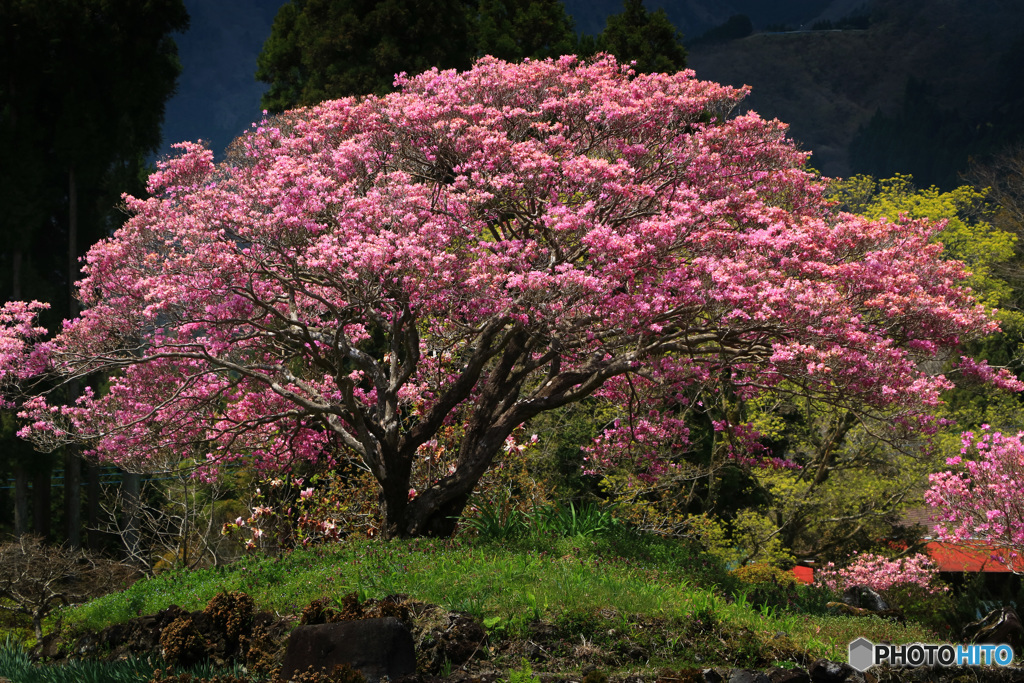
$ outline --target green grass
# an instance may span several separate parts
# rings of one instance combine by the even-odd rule
[[[64,627],[72,631],[96,629],[176,604],[188,610],[201,609],[218,591],[241,590],[251,595],[260,609],[295,615],[313,599],[357,593],[362,599],[405,593],[412,599],[470,613],[483,620],[495,639],[522,637],[533,620],[544,619],[586,644],[588,633],[627,632],[631,641],[646,643],[666,664],[703,663],[729,664],[763,660],[774,652],[802,652],[806,657],[845,660],[847,643],[861,635],[875,642],[934,642],[935,634],[916,624],[902,625],[883,620],[829,616],[814,608],[810,614],[751,606],[733,579],[710,558],[678,542],[618,532],[598,537],[534,537],[497,544],[463,540],[355,541],[328,548],[290,553],[278,558],[250,557],[228,568],[167,573],[139,582],[121,594],[110,595],[63,612]],[[694,641],[708,640],[701,659],[693,659]],[[820,596],[808,596],[807,606],[824,604]]]

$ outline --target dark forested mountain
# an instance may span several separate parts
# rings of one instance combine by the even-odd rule
[[[744,107],[790,123],[792,135],[814,153],[811,164],[829,175],[845,176],[859,171],[887,177],[896,172],[913,173],[920,184],[955,185],[970,156],[983,156],[1015,140],[1021,132],[1021,84],[1024,62],[1024,3],[1007,0],[950,0],[940,3],[920,3],[903,0],[874,0],[869,7],[870,24],[864,30],[761,33],[726,43],[693,45],[688,65],[702,78],[736,85],[748,84],[754,88]]]

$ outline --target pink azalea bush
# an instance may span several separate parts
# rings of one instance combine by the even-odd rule
[[[905,557],[893,559],[870,553],[857,554],[845,567],[840,568],[830,561],[815,572],[815,583],[841,593],[849,586],[864,586],[881,593],[885,592],[901,584],[917,586],[930,593],[944,592],[949,589],[938,582],[937,567],[928,556],[920,553]]]
[[[1019,573],[1024,565],[1021,561],[1024,550],[1024,499],[1021,486],[1024,481],[1024,433],[1009,435],[994,430],[983,424],[979,433],[963,432],[961,454],[946,460],[951,469],[930,475],[931,488],[925,493],[925,500],[938,511],[939,521],[935,529],[940,540],[957,543],[981,545],[993,549],[995,557]]]
[[[537,415],[595,395],[617,403],[660,407],[610,429],[593,451],[593,468],[617,457],[634,458],[656,477],[667,450],[686,447],[689,430],[680,407],[694,389],[745,400],[781,387],[858,411],[884,416],[895,428],[927,431],[948,379],[929,370],[963,341],[995,331],[996,325],[963,287],[964,265],[942,259],[933,224],[920,221],[873,221],[838,212],[823,197],[825,183],[803,167],[808,154],[794,148],[782,123],[732,112],[747,91],[698,80],[692,72],[638,75],[606,55],[589,62],[571,57],[511,64],[486,57],[467,72],[435,71],[397,79],[397,93],[332,101],[263,121],[236,144],[228,162],[215,165],[211,151],[188,142],[149,179],[149,198],[125,197],[132,218],[111,237],[90,249],[78,287],[83,312],[45,343],[31,322],[36,304],[9,305],[0,319],[0,379],[22,387],[23,435],[44,449],[79,440],[104,460],[135,470],[185,453],[206,463],[206,477],[228,462],[244,463],[265,478],[312,460],[329,469],[341,459],[356,458],[379,486],[383,536],[448,535],[482,475],[505,456],[506,439]],[[715,428],[733,457],[760,459],[753,430],[721,414]],[[49,396],[52,380],[83,380],[100,372],[110,386],[66,406]],[[443,446],[452,467],[413,486],[418,460]],[[460,438],[428,447],[448,429]],[[45,369],[48,382],[25,384]]]

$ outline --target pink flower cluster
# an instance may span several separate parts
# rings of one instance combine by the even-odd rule
[[[994,556],[1018,572],[1024,565],[1021,560],[1024,549],[1024,491],[1021,486],[1024,479],[1024,431],[1011,436],[994,430],[983,424],[979,433],[967,432],[962,433],[961,454],[946,460],[951,469],[930,475],[931,488],[925,493],[925,500],[938,511],[940,521],[935,527],[940,540],[957,543],[982,545],[994,550]]]
[[[865,586],[879,592],[883,592],[899,584],[913,584],[933,593],[947,591],[948,587],[937,584],[937,568],[926,555],[920,553],[906,557],[892,559],[869,553],[858,554],[844,568],[838,568],[831,561],[815,572],[815,582],[836,591],[841,591],[850,586]]]

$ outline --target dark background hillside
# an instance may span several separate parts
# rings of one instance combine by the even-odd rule
[[[722,44],[693,46],[688,63],[700,77],[736,85],[749,84],[753,89],[745,107],[790,123],[793,136],[814,153],[812,164],[828,175],[844,176],[856,171],[885,176],[898,172],[912,172],[920,182],[950,186],[969,155],[986,155],[1012,142],[1020,133],[1021,90],[1019,86],[1024,65],[1024,3],[995,0],[915,3],[902,0],[877,0],[870,5],[870,26],[865,30],[761,33]]]

